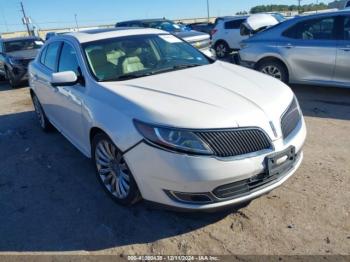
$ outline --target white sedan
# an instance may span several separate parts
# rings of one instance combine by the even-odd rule
[[[50,38],[29,68],[31,95],[41,127],[48,131],[52,125],[86,156],[94,161],[97,177],[108,194],[120,204],[129,205],[143,199],[160,204],[186,210],[214,210],[232,205],[243,204],[269,192],[283,183],[298,169],[303,157],[302,149],[306,136],[305,124],[298,102],[290,88],[281,82],[266,75],[224,62],[211,60],[186,42],[163,31],[152,29],[115,29],[111,30],[97,30],[67,34]]]

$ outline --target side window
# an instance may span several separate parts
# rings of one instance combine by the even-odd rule
[[[118,23],[117,26],[118,27],[128,27],[128,23],[124,22],[120,22],[122,23]]]
[[[131,22],[129,25],[129,27],[142,27],[141,24],[142,23],[136,22]]]
[[[47,49],[47,47],[45,47],[41,53],[40,60],[41,63],[44,64],[45,64],[45,60]]]
[[[58,71],[60,72],[67,71],[72,71],[79,75],[79,69],[78,71],[79,66],[75,49],[70,45],[66,43],[64,43],[61,53],[59,61]]]
[[[346,40],[350,40],[350,16],[346,17],[345,16],[344,23],[344,39]]]
[[[327,18],[315,19],[299,23],[299,26],[298,31],[296,35],[296,38],[306,40],[334,40],[336,39],[335,32],[335,18],[333,17],[329,17]]]
[[[227,22],[225,22],[225,29],[240,29],[241,25],[245,20],[243,19],[238,19],[240,20],[235,20]]]
[[[61,46],[61,42],[56,42],[49,44],[49,46],[47,47],[44,63],[45,67],[46,66],[52,70],[54,70],[56,69],[56,65],[58,53],[60,46]]]
[[[297,29],[297,28],[299,24],[298,24],[296,25],[295,25],[291,27],[282,33],[282,36],[289,38],[298,38],[296,37]]]
[[[346,9],[348,7],[350,7],[350,1],[348,1],[346,5]]]

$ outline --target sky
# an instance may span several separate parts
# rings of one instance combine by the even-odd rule
[[[75,13],[79,26],[85,26],[107,24],[114,24],[119,21],[132,19],[153,18],[160,18],[165,17],[169,19],[173,19],[203,17],[207,17],[207,9],[206,0],[97,0],[22,0],[26,12],[36,27],[44,29],[51,28],[62,28],[75,26]],[[239,11],[249,11],[251,7],[262,4],[297,4],[297,0],[209,0],[211,16],[215,16],[232,15]],[[20,0],[0,0],[0,32],[10,32],[14,31],[25,30],[25,26],[21,22],[22,15],[20,11]],[[316,0],[302,0],[302,4],[316,3]],[[329,0],[322,1],[328,4]]]

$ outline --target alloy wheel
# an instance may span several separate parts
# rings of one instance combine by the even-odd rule
[[[216,52],[217,56],[221,58],[225,57],[227,52],[227,48],[226,48],[225,44],[221,43],[222,44],[218,44],[216,48]]]
[[[105,187],[112,195],[121,200],[125,199],[129,196],[130,190],[130,171],[121,153],[116,148],[112,143],[106,140],[100,140],[96,146],[95,155],[95,160],[98,174]]]
[[[269,75],[277,79],[282,80],[282,74],[279,68],[278,68],[275,66],[269,65],[264,67],[261,70],[262,73]]]

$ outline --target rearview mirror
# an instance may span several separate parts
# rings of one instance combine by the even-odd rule
[[[75,72],[71,71],[64,71],[66,72],[62,72],[52,73],[51,78],[51,82],[52,86],[70,86],[74,85],[78,82],[78,78]]]

